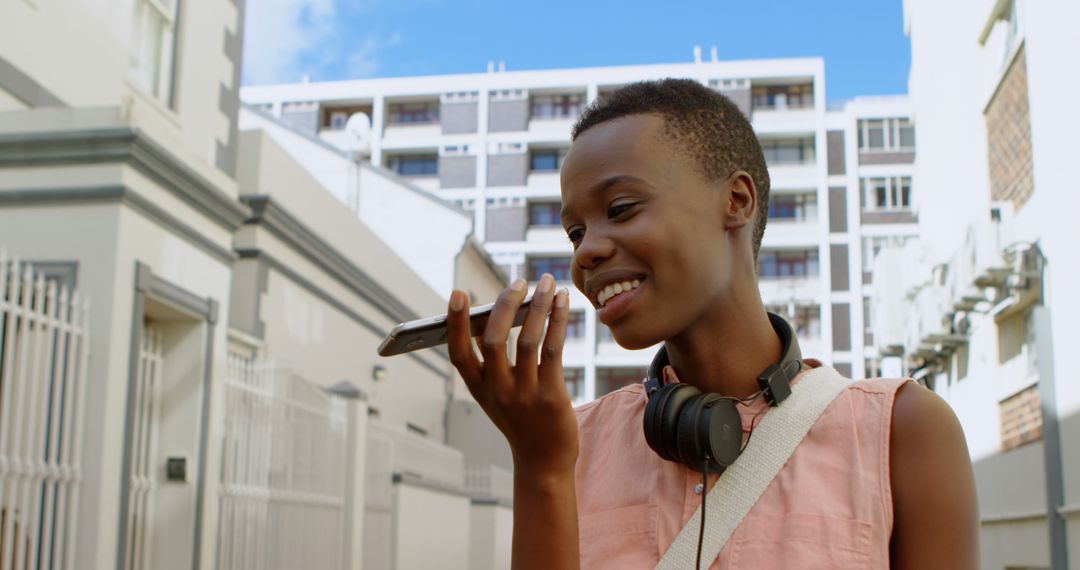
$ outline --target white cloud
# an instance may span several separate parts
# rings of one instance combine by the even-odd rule
[[[318,79],[335,74],[344,74],[350,77],[370,76],[378,69],[378,54],[383,47],[392,47],[401,42],[401,34],[395,33],[383,42],[376,36],[357,36],[347,19],[372,5],[348,0],[348,5],[337,5],[343,0],[248,0],[245,28],[243,76],[245,84],[263,84],[299,81],[306,74]]]

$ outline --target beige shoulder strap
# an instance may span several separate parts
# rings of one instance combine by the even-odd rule
[[[806,373],[792,388],[792,393],[781,405],[768,411],[754,430],[749,444],[733,465],[726,469],[707,496],[708,514],[702,548],[702,559],[709,561],[706,565],[711,565],[734,531],[787,461],[823,412],[851,382],[830,367],[823,366]],[[701,511],[700,505],[655,568],[667,570],[685,570],[695,566]]]

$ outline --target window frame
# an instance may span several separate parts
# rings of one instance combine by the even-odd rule
[[[181,0],[135,0],[134,9],[132,13],[132,42],[127,73],[131,83],[170,109],[175,109],[176,58],[179,16]],[[148,47],[151,42],[157,44],[152,48]]]

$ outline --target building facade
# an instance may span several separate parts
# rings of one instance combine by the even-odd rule
[[[427,227],[443,228],[441,264],[422,267],[405,259],[422,227],[383,236],[360,218],[339,187],[311,173],[294,155],[293,132],[270,124],[241,125],[238,85],[244,2],[235,0],[15,1],[5,5],[0,19],[0,248],[31,263],[40,277],[40,290],[9,269],[17,266],[0,253],[0,568],[116,569],[498,567],[510,537],[490,531],[509,511],[508,472],[481,460],[488,455],[449,446],[451,424],[491,439],[489,432],[457,416],[470,411],[445,350],[380,360],[375,349],[396,323],[445,310],[445,294],[453,286],[489,294],[506,286],[505,278],[472,236],[470,216],[421,192],[394,174],[335,155],[346,184],[364,185],[425,207]],[[54,290],[78,290],[89,301],[88,321],[78,314],[69,328],[81,341],[68,355],[38,329],[42,322],[63,330]],[[44,370],[60,388],[44,391]],[[74,362],[60,373],[49,363]]]
[[[902,99],[858,100],[833,110],[826,107],[823,60],[700,61],[694,63],[510,72],[491,70],[487,73],[248,87],[241,91],[244,102],[303,132],[398,173],[434,195],[472,212],[476,231],[488,252],[511,278],[523,277],[533,282],[546,271],[568,285],[571,248],[560,224],[559,169],[568,147],[570,128],[587,103],[620,86],[636,81],[673,77],[693,78],[731,97],[749,118],[760,137],[772,180],[770,216],[760,257],[762,295],[769,308],[789,318],[798,330],[805,354],[819,357],[856,379],[878,372],[876,356],[869,357],[864,308],[871,281],[865,268],[868,255],[890,240],[902,240],[915,232],[911,179],[914,134],[909,105]],[[571,317],[564,357],[568,386],[576,402],[585,402],[640,379],[653,351],[628,352],[617,345],[583,296],[571,287]]]
[[[1080,239],[1072,214],[1080,203],[1075,189],[1076,134],[1080,127],[1070,96],[1076,86],[1072,54],[1080,52],[1080,41],[1072,24],[1080,15],[1080,6],[1069,1],[974,0],[946,3],[912,0],[904,1],[905,24],[912,43],[911,104],[920,127],[914,171],[921,242],[887,250],[875,260],[875,346],[887,366],[919,378],[950,403],[963,426],[972,458],[979,502],[982,568],[1080,568],[1080,387],[1072,370],[1071,349],[1080,339],[1073,323],[1079,314],[1075,245]]]

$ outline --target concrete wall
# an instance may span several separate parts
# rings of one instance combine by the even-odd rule
[[[138,87],[128,78],[131,44],[134,34],[133,3],[81,0],[63,3],[16,2],[6,7],[0,26],[0,59],[29,76],[66,107],[123,107],[128,116],[156,140],[169,141],[172,150],[228,190],[228,175],[216,166],[219,153],[227,152],[238,94],[234,90],[234,65],[230,49],[239,35],[239,3],[220,0],[208,2],[180,2],[179,21],[183,22],[176,46],[176,56],[174,105],[170,108]],[[0,91],[4,91],[5,76],[0,75]],[[192,38],[213,38],[213,41],[190,41]]]
[[[440,106],[440,121],[442,129],[442,134],[468,134],[477,132],[478,124],[478,105],[477,101],[453,103],[443,102]]]
[[[530,157],[525,153],[518,154],[490,154],[487,158],[487,186],[525,186]]]
[[[529,118],[529,102],[527,98],[508,100],[492,100],[489,105],[488,132],[496,132],[523,131],[527,129]]]
[[[439,156],[438,172],[441,188],[468,188],[476,185],[477,156]]]

